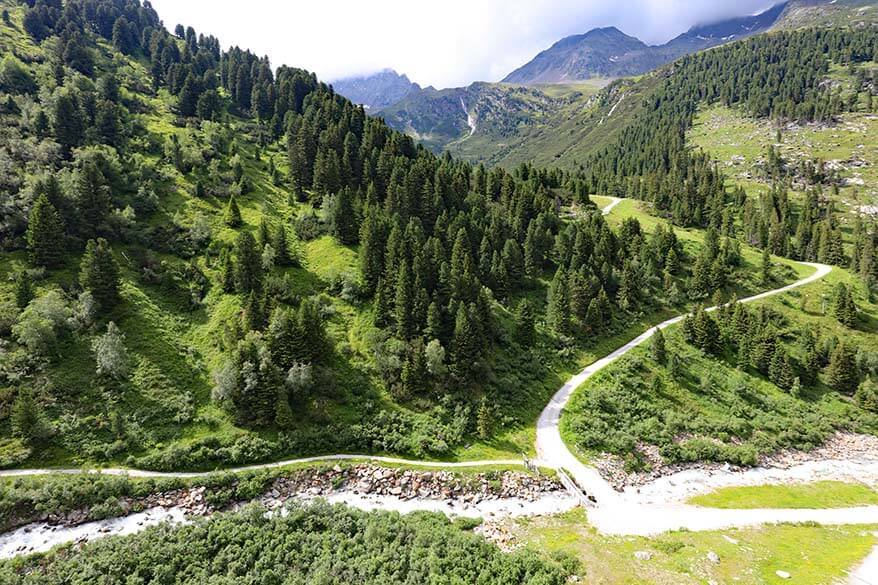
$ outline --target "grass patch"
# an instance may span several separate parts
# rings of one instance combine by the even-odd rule
[[[691,498],[688,503],[702,507],[732,509],[756,509],[760,508],[797,509],[842,508],[878,504],[878,492],[867,485],[834,481],[824,481],[806,484],[770,485],[721,488],[711,493]]]
[[[654,538],[636,537],[614,537],[601,535],[588,525],[586,513],[580,509],[563,515],[519,521],[513,530],[519,541],[532,548],[550,553],[565,553],[578,557],[584,570],[580,575],[585,583],[608,585],[643,583],[662,585],[691,585],[707,583],[734,583],[740,585],[757,585],[786,583],[776,575],[777,569],[790,572],[793,584],[824,585],[835,582],[864,559],[878,540],[870,531],[875,528],[855,527],[824,527],[809,525],[781,525],[717,532],[671,532]],[[648,561],[637,560],[633,554],[638,551],[648,551],[653,557]],[[708,552],[715,552],[721,558],[719,563],[710,562]]]

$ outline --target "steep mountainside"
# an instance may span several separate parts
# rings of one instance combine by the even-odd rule
[[[820,0],[797,0],[789,3],[773,28],[777,30],[788,30],[812,26],[857,27],[878,22],[878,4],[873,0],[838,0],[834,1]]]
[[[520,127],[533,124],[544,114],[557,112],[578,95],[578,91],[547,93],[539,89],[501,84],[475,83],[467,87],[439,90],[428,88],[413,92],[408,97],[376,114],[384,119],[391,127],[407,133],[426,146],[437,151],[448,149],[453,151],[459,145],[470,142],[479,137],[485,138],[489,142],[502,142],[505,137],[514,136]]]
[[[614,27],[593,30],[583,35],[572,36],[563,39],[525,65],[508,75],[503,81],[508,83],[529,84],[567,82],[598,77],[615,77],[639,75],[688,54],[765,31],[772,27],[783,12],[787,4],[780,4],[756,16],[737,18],[705,26],[695,27],[661,46],[649,46],[636,38],[626,35]]]
[[[391,69],[386,69],[370,75],[354,77],[337,80],[332,85],[338,93],[350,99],[353,103],[362,105],[371,110],[377,110],[395,104],[407,96],[412,92],[420,90],[420,86],[410,81],[406,75],[401,75]]]

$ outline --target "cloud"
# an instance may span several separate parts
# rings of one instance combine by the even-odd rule
[[[739,0],[733,3],[710,0],[630,0],[624,3],[601,0],[447,0],[441,3],[412,0],[308,0],[304,1],[250,0],[152,0],[153,5],[171,30],[178,22],[219,38],[224,46],[236,45],[270,57],[274,65],[284,64],[306,68],[327,81],[390,67],[405,73],[418,83],[440,87],[462,86],[476,80],[497,81],[564,36],[582,33],[594,27],[612,25],[651,44],[664,42],[694,25],[733,16],[753,14],[771,6],[773,0]]]

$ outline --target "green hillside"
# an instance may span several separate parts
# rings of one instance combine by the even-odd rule
[[[158,27],[158,15],[137,3],[104,4],[99,16],[74,0],[65,7],[4,3],[10,18],[0,26],[3,137],[0,146],[8,204],[2,207],[0,421],[3,466],[114,463],[154,469],[202,469],[316,453],[392,453],[436,459],[508,457],[531,451],[536,415],[567,376],[645,327],[715,292],[749,294],[794,278],[792,271],[778,271],[768,283],[757,272],[759,254],[732,240],[725,241],[715,277],[684,296],[702,254],[700,241],[663,229],[648,237],[635,220],[611,229],[585,197],[585,184],[569,174],[521,165],[513,174],[435,156],[346,101],[305,71],[282,66],[275,73],[268,62],[238,48],[222,53],[217,39],[181,28],[172,35]],[[552,88],[553,99],[565,99],[565,89]]]

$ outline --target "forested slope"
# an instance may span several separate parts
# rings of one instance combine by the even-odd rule
[[[0,156],[5,167],[2,215],[2,364],[0,402],[3,464],[112,461],[153,468],[212,467],[304,453],[355,451],[390,452],[426,457],[461,456],[463,444],[475,442],[477,455],[518,453],[531,448],[530,428],[545,400],[570,371],[616,337],[720,289],[745,293],[766,286],[754,273],[759,257],[730,239],[712,260],[712,278],[685,296],[701,247],[683,246],[669,229],[647,238],[635,220],[614,232],[584,196],[586,184],[569,174],[521,166],[512,173],[435,156],[365,113],[304,70],[280,67],[239,48],[221,51],[218,40],[181,26],[170,35],[149,5],[73,0],[3,4],[7,16],[0,27],[3,135]]]

